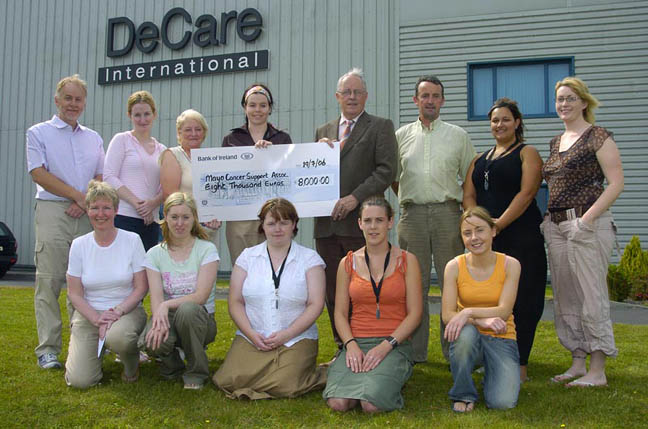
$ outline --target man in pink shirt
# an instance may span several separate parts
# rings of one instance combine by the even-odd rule
[[[39,343],[35,350],[40,368],[46,369],[63,367],[57,357],[61,350],[61,334],[62,324],[58,298],[65,279],[70,245],[73,239],[91,231],[91,226],[85,211],[85,198],[88,182],[93,178],[101,180],[104,160],[103,142],[98,133],[79,124],[78,119],[86,106],[87,85],[77,74],[63,78],[57,85],[54,100],[58,111],[51,120],[37,124],[28,129],[26,135],[26,150],[28,171],[36,185],[35,228],[36,239],[35,248],[36,281],[34,303]],[[68,301],[68,314],[71,319],[73,309]]]

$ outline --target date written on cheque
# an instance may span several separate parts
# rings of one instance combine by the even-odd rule
[[[312,168],[323,167],[327,165],[326,163],[326,159],[314,158],[316,159],[312,159],[304,160],[302,163],[302,168]]]
[[[298,187],[303,188],[308,187],[325,186],[331,184],[331,175],[320,175],[318,176],[304,176],[296,178],[294,183]]]

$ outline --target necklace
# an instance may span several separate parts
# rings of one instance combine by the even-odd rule
[[[391,245],[392,244],[388,243],[388,251],[385,258],[383,274],[377,286],[371,274],[370,261],[367,249],[365,248],[365,259],[369,273],[370,280],[372,285],[373,291],[376,298],[376,318],[380,320],[380,309],[379,304],[380,294],[383,282],[390,259]]]
[[[512,143],[501,153],[494,159],[495,147],[490,150],[486,157],[486,165],[484,171],[484,190],[488,192],[489,186],[489,175],[490,169],[493,163],[501,158],[510,152],[513,148],[517,146],[518,142],[517,139]]]

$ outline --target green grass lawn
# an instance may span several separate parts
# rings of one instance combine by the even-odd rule
[[[428,363],[415,366],[413,376],[404,388],[405,409],[372,417],[357,411],[344,414],[329,411],[321,397],[321,392],[314,392],[297,399],[285,400],[241,401],[228,399],[211,384],[201,391],[184,391],[181,383],[164,381],[159,378],[155,363],[143,364],[139,382],[132,386],[120,382],[121,364],[114,362],[114,354],[104,358],[104,381],[98,386],[82,392],[65,386],[63,371],[43,371],[38,368],[33,351],[36,341],[32,288],[0,287],[0,341],[2,352],[0,359],[0,422],[4,427],[350,427],[476,427],[600,428],[611,427],[648,427],[648,366],[645,359],[648,354],[648,326],[614,325],[620,355],[608,362],[609,387],[594,389],[568,389],[548,382],[550,376],[560,373],[569,365],[569,356],[558,343],[552,323],[541,322],[530,364],[531,381],[523,385],[517,408],[507,411],[489,411],[480,401],[472,414],[462,415],[452,413],[447,395],[452,379],[438,347],[438,316],[432,316],[431,346]],[[236,331],[227,313],[226,302],[217,303],[218,336],[208,349],[212,373],[219,367]],[[328,317],[324,314],[318,321],[321,335],[319,361],[328,361],[334,352]],[[64,331],[64,349],[61,358],[66,356],[69,331],[66,327]]]

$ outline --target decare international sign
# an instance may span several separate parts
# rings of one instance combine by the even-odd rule
[[[200,16],[193,22],[190,14],[183,8],[177,7],[170,10],[164,15],[160,27],[149,21],[143,22],[136,28],[132,20],[126,17],[109,18],[107,28],[106,55],[111,58],[125,56],[135,47],[144,54],[153,53],[158,46],[160,38],[165,46],[172,50],[181,50],[191,43],[202,48],[227,44],[228,27],[235,26],[237,36],[246,42],[252,42],[261,35],[263,20],[259,11],[253,8],[247,8],[239,13],[235,11],[223,12],[219,23],[213,15],[205,14]],[[152,62],[98,68],[98,84],[103,85],[211,74],[264,69],[268,68],[269,55],[268,50],[253,51]],[[178,40],[171,40],[171,26],[183,25],[183,22],[197,27],[195,31],[186,30]],[[121,43],[116,46],[116,34]]]

